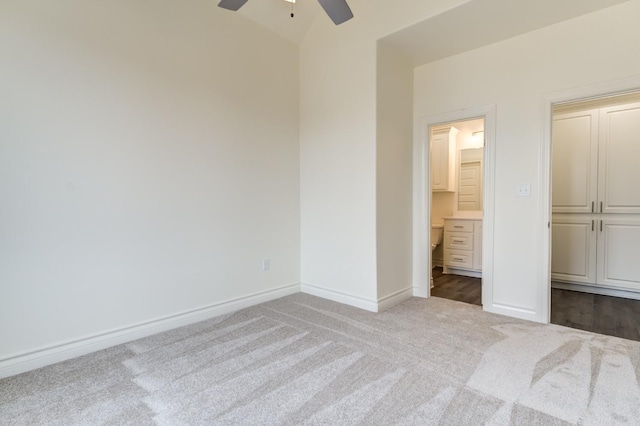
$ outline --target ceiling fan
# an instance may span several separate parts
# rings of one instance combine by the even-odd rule
[[[353,14],[346,0],[318,0],[320,4],[327,14],[336,25],[338,25],[352,18]],[[234,11],[236,11],[245,4],[249,0],[221,0],[218,5],[219,7]],[[296,1],[286,0],[292,3]]]

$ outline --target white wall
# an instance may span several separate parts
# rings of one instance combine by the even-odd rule
[[[300,46],[300,77],[301,81],[300,110],[301,200],[301,277],[304,290],[367,309],[377,310],[378,289],[377,264],[389,260],[378,258],[377,247],[385,241],[377,238],[376,166],[377,111],[376,102],[377,78],[377,40],[390,33],[464,2],[451,0],[420,2],[412,0],[349,0],[355,18],[337,28],[323,13],[318,16]],[[381,295],[392,290],[383,286]],[[399,282],[398,289],[407,284]],[[393,259],[388,263],[398,265]]]
[[[4,0],[0,5],[0,361],[40,349],[188,311],[289,286],[295,292],[299,280],[298,47],[240,17],[216,7],[215,1],[128,0],[98,1],[68,0]],[[271,258],[271,271],[261,272],[262,258]]]
[[[378,44],[377,61],[377,104],[376,173],[377,300],[383,303],[379,310],[411,297],[413,293],[412,274],[412,203],[413,107],[413,73],[408,61],[393,48],[381,42]]]
[[[495,44],[420,67],[415,70],[415,115],[420,117],[481,105],[497,104],[495,212],[495,235],[493,300],[485,309],[518,315],[535,320],[546,321],[541,315],[543,304],[541,286],[546,285],[541,275],[542,223],[546,223],[541,211],[543,201],[538,183],[541,178],[540,152],[543,138],[543,97],[550,93],[640,74],[640,57],[635,53],[640,42],[640,30],[636,19],[640,14],[640,1],[635,0]],[[515,190],[518,183],[532,183],[532,197],[515,197]]]
[[[444,217],[449,217],[453,216],[454,206],[456,199],[456,192],[432,192],[431,220],[432,224],[444,225]]]

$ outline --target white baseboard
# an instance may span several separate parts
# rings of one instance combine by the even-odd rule
[[[592,286],[583,284],[552,281],[551,283],[551,287],[561,289],[596,294],[600,295],[617,297],[638,300],[640,300],[640,293],[638,292],[630,291],[619,289],[600,287]]]
[[[487,312],[493,313],[525,320],[536,322],[542,322],[539,317],[535,310],[502,304],[497,304],[495,303],[491,305],[483,305],[483,310]]]
[[[0,360],[0,378],[8,377],[80,356],[103,349],[135,340],[165,331],[198,322],[282,297],[300,292],[300,284],[294,284],[267,291],[256,293],[246,296],[146,322],[98,334],[25,353],[14,355]]]
[[[329,300],[348,305],[372,312],[378,312],[378,302],[374,300],[369,300],[356,296],[317,286],[309,284],[303,283],[301,285],[301,292],[323,298]]]
[[[378,300],[378,312],[381,312],[390,308],[409,299],[413,297],[413,287],[408,287],[404,289],[385,297]]]
[[[371,300],[325,288],[314,285],[301,283],[301,292],[362,309],[372,312],[381,312],[413,297],[414,287],[409,287],[377,300]]]
[[[426,298],[430,297],[430,293],[428,287],[430,286],[430,282],[428,282],[423,286],[414,286],[413,289],[413,296],[415,297]]]

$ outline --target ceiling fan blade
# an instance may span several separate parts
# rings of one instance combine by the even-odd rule
[[[245,4],[248,0],[221,0],[218,5],[219,7],[234,11],[236,11]]]
[[[349,6],[345,0],[318,0],[321,5],[327,14],[336,25],[338,25],[352,18],[353,14]]]

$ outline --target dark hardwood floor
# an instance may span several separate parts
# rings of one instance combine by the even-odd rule
[[[482,302],[481,293],[481,279],[449,274],[443,274],[441,266],[433,269],[434,286],[431,290],[431,295],[434,296],[481,306]]]
[[[552,288],[551,315],[551,323],[602,334],[640,341],[640,300],[634,300]]]
[[[624,338],[631,340],[640,341],[640,300],[634,300],[552,288],[551,298],[551,323],[587,331]],[[442,273],[442,268],[438,267],[433,269],[434,286],[431,290],[431,295],[481,306],[481,279]]]

